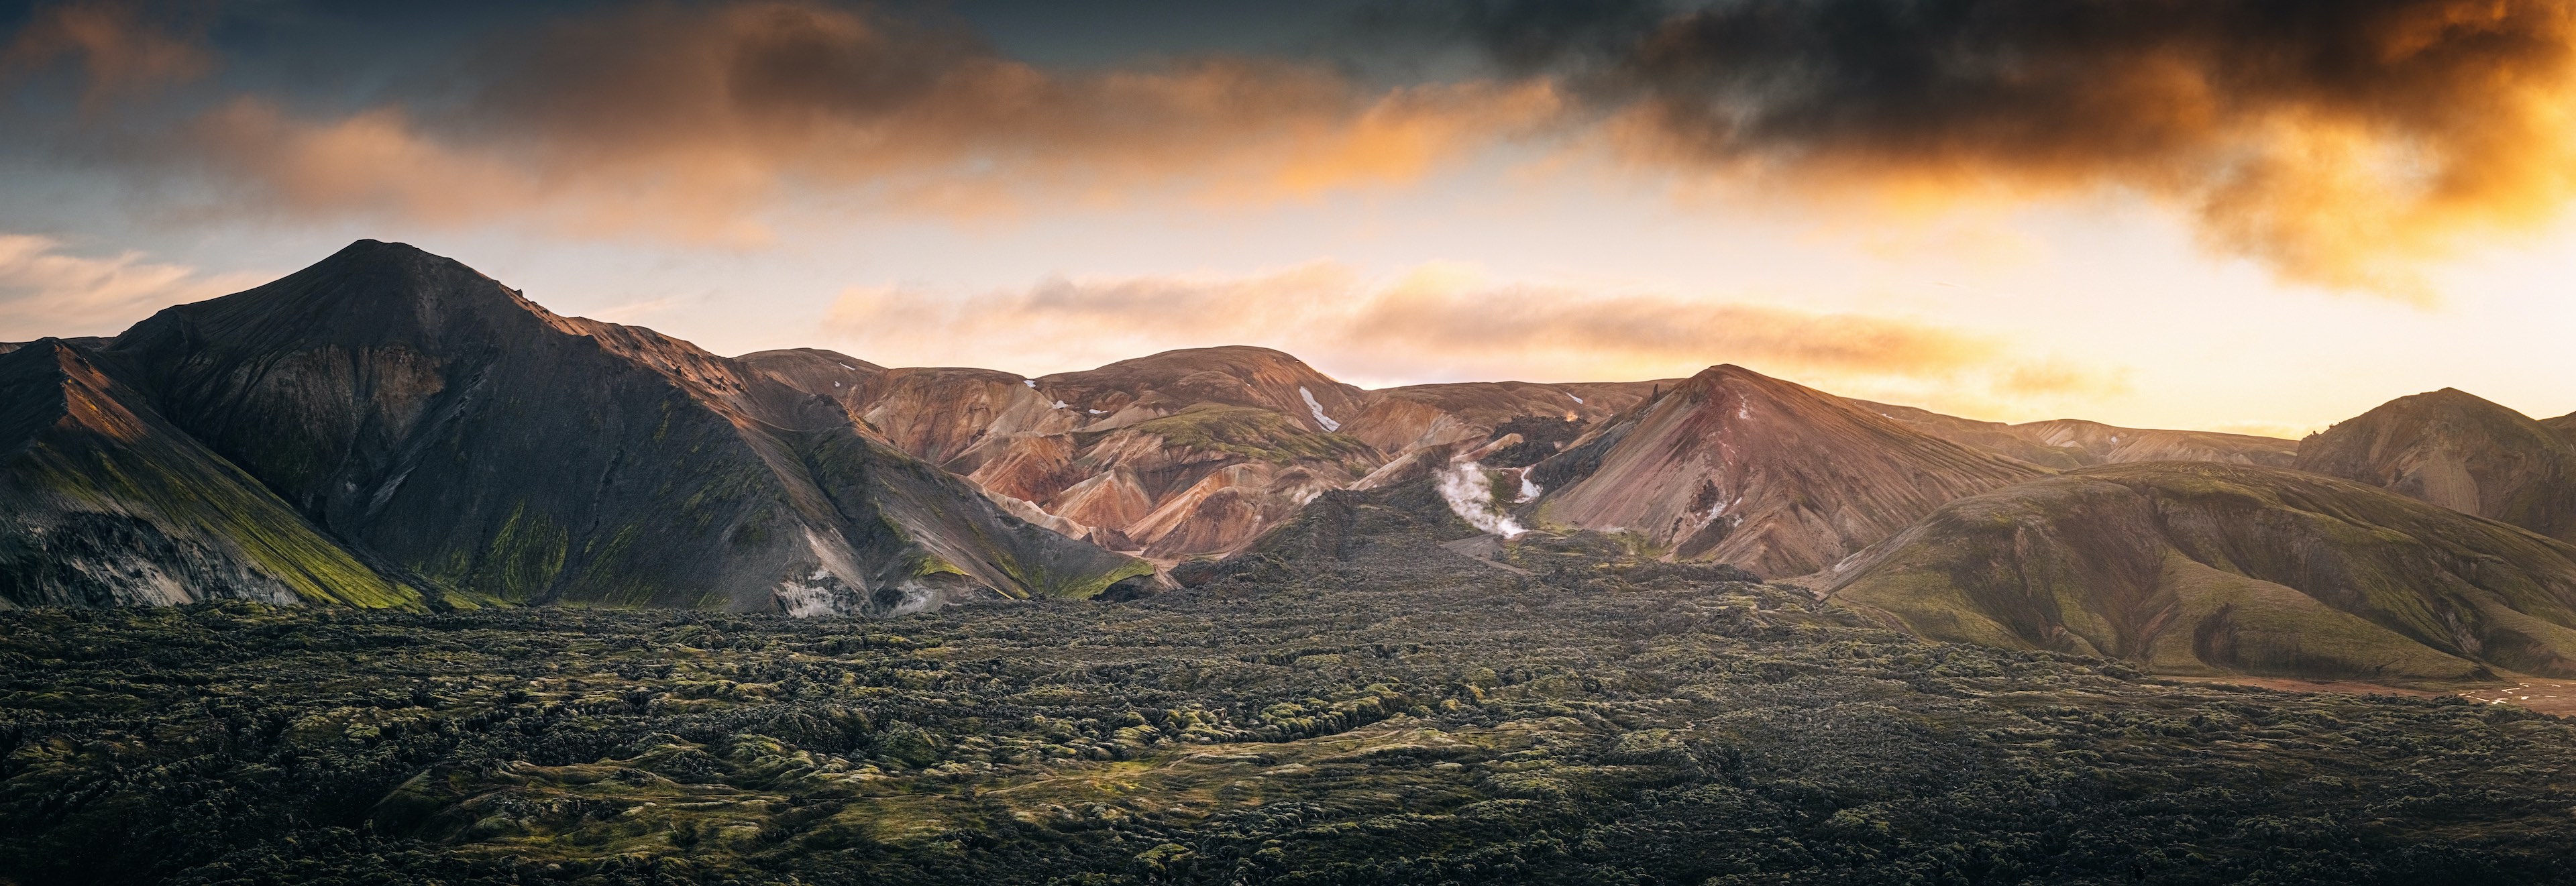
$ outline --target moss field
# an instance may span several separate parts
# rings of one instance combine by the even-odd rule
[[[208,604],[173,609],[0,612],[0,881],[55,883],[1624,883],[2543,883],[2576,881],[2565,847],[2576,838],[2576,724],[2516,707],[2439,698],[2284,692],[2156,678],[2114,659],[1919,641],[1800,592],[1740,581],[1730,569],[1642,560],[1616,538],[1532,536],[1481,563],[1396,530],[1348,540],[1339,553],[1248,557],[1199,588],[1117,605],[1052,599],[979,605],[885,622],[550,608],[424,613]]]

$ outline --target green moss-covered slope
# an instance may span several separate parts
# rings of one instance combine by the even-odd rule
[[[1871,611],[1926,637],[2016,648],[2048,649],[2125,658],[2166,673],[2430,680],[2479,679],[2496,669],[2576,677],[2576,546],[2359,484],[2293,471],[2237,465],[2164,462],[2090,468],[1961,499],[1830,571],[1826,587],[1835,600]]]
[[[420,591],[382,576],[320,532],[251,477],[162,421],[134,392],[106,374],[78,346],[47,339],[0,357],[0,606],[164,604],[223,597],[367,607],[421,608],[426,602]]]

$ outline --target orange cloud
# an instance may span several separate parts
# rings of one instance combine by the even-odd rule
[[[1585,80],[1610,142],[1633,161],[1731,185],[1753,184],[1804,195],[1840,191],[1907,207],[2113,189],[2153,195],[2189,214],[2209,248],[2259,260],[2288,280],[2424,298],[2416,266],[2492,236],[2531,231],[2556,217],[2576,195],[2576,8],[2560,0],[2222,0],[2205,3],[2074,3],[2028,0],[1927,4],[1889,0],[1752,0],[1703,8],[1643,26],[1605,52],[1565,46],[1552,75]]]
[[[1117,203],[1157,194],[1220,202],[1292,200],[1335,188],[1415,179],[1444,161],[1545,120],[1557,106],[1550,87],[1457,84],[1370,91],[1315,65],[1211,59],[1144,69],[1058,75],[995,55],[967,37],[833,8],[791,2],[748,2],[712,7],[650,6],[561,23],[493,54],[500,75],[462,113],[431,118],[389,107],[338,119],[300,120],[248,99],[210,114],[196,130],[212,167],[249,195],[288,212],[385,215],[454,224],[535,216],[577,234],[638,232],[704,241],[758,241],[761,211],[804,196],[963,215],[1017,212],[1037,202]]]
[[[1252,343],[1289,351],[1333,372],[1372,382],[1487,380],[1597,381],[1682,376],[1720,362],[1738,363],[1856,396],[1888,395],[1991,413],[2018,403],[2037,409],[2067,397],[2119,389],[2116,374],[2024,353],[1989,336],[1907,318],[1812,312],[1777,306],[1644,293],[1596,293],[1572,288],[1498,283],[1465,266],[1427,265],[1387,279],[1370,279],[1343,265],[1319,262],[1264,275],[1236,278],[1149,277],[1079,281],[1056,279],[1025,289],[958,295],[903,288],[853,288],[831,309],[824,326],[862,357],[889,365],[955,365],[1007,354],[1023,364],[1003,367],[1029,373],[1081,368],[1169,348]]]
[[[194,36],[158,28],[146,23],[131,5],[115,2],[68,2],[40,8],[0,52],[0,74],[51,67],[67,57],[77,58],[87,81],[84,104],[93,106],[107,99],[138,93],[162,84],[192,79],[213,70],[214,60]]]
[[[42,337],[112,334],[166,306],[205,299],[249,288],[267,279],[264,274],[246,273],[207,275],[190,266],[147,261],[144,255],[130,251],[112,257],[95,258],[64,254],[62,241],[45,236],[0,233],[0,340],[21,341]]]

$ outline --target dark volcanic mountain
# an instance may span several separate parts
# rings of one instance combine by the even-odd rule
[[[2565,541],[2576,541],[2576,445],[2550,427],[2513,410],[2460,391],[2449,388],[2397,399],[2305,439],[2300,446],[2296,468],[2380,487],[2459,511],[2514,524]]]
[[[2359,484],[2296,471],[2206,463],[2162,462],[2089,468],[1956,501],[1835,570],[1826,590],[1841,603],[1872,609],[1925,638],[2126,658],[2160,673],[2419,680],[2488,678],[2490,667],[2557,677],[2576,677],[2576,546]]]
[[[1923,434],[1836,397],[1729,365],[1710,368],[1595,430],[1527,472],[1546,492],[1533,514],[1543,524],[1605,531],[1634,530],[1682,559],[1723,561],[1773,579],[1814,572],[1891,533],[1950,500],[2038,476],[2041,468]]]
[[[52,605],[167,605],[217,597],[418,608],[420,593],[385,579],[332,542],[260,483],[163,420],[138,392],[111,378],[77,345],[50,339],[13,347],[0,357],[0,608]]]
[[[465,266],[403,245],[361,241],[313,267],[252,291],[162,311],[100,349],[97,363],[129,384],[171,425],[241,470],[330,536],[404,572],[404,580],[453,599],[820,612],[911,610],[963,593],[1087,596],[1146,567],[1006,516],[959,479],[856,432],[836,405],[651,330],[556,316]]]

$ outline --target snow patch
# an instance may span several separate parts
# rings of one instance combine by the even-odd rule
[[[1531,501],[1538,497],[1543,491],[1541,487],[1530,480],[1525,469],[1519,477],[1519,492],[1515,502],[1526,502]]]
[[[1737,412],[1736,417],[1740,419],[1750,419],[1749,408],[1749,404],[1740,403]]]
[[[1299,391],[1316,421],[1328,431],[1337,431],[1341,424],[1328,417],[1318,401],[1307,388],[1300,386]]]
[[[853,371],[859,371],[853,367],[846,364],[839,364],[835,363],[845,369]]]
[[[1500,513],[1493,508],[1490,481],[1479,463],[1470,461],[1442,466],[1436,473],[1438,490],[1452,511],[1468,523],[1488,533],[1513,538],[1528,531],[1507,515]]]
[[[1071,408],[1063,401],[1057,400],[1052,403],[1052,408],[1057,409],[1064,409]]]
[[[1034,390],[1037,387],[1034,380],[1024,379],[1024,384],[1029,388]]]
[[[1585,401],[1580,397],[1575,395],[1570,392],[1566,392],[1570,399],[1579,404],[1583,404]]]
[[[1097,415],[1106,414],[1106,410],[1094,409],[1088,409],[1087,412],[1092,415]]]

